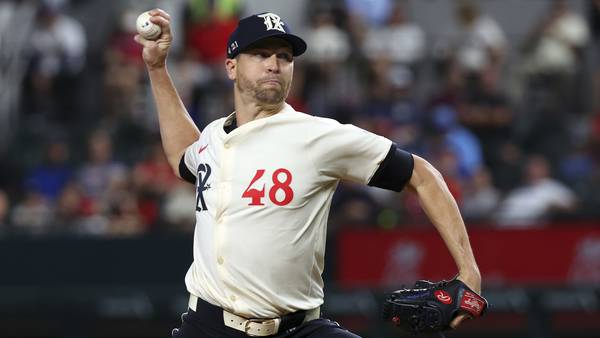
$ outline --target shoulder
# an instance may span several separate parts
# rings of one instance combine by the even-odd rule
[[[343,124],[334,119],[315,116],[291,109],[291,106],[290,109],[280,116],[280,121],[285,121],[291,125],[298,128],[302,128],[305,132],[307,139],[319,139],[325,136],[336,136],[347,137],[351,135],[361,136],[370,135],[378,137],[382,137],[366,130],[358,127],[352,124]]]

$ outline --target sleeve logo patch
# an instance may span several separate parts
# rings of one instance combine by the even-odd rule
[[[452,302],[452,298],[446,291],[442,290],[436,290],[434,293],[435,297],[442,303],[447,304],[451,304]]]

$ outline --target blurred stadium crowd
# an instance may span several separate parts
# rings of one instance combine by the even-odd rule
[[[491,13],[483,11],[476,1],[453,1],[450,15],[458,27],[457,34],[438,34],[434,40],[411,14],[411,1],[375,0],[306,0],[295,31],[305,38],[309,46],[307,54],[296,60],[294,84],[288,102],[298,110],[354,124],[390,138],[404,149],[428,159],[442,172],[467,221],[481,226],[528,227],[555,221],[587,221],[600,219],[600,0],[583,1],[576,10],[569,1],[547,1],[547,6],[529,26],[529,32],[518,39],[508,34]],[[136,15],[158,4],[172,14],[176,41],[168,65],[184,103],[199,127],[232,111],[231,83],[225,76],[223,62],[227,37],[247,10],[244,0],[121,1],[14,0],[0,2],[0,140],[0,235],[26,234],[37,235],[68,234],[100,236],[126,236],[157,232],[193,232],[194,187],[178,181],[172,174],[162,152],[155,111],[139,47],[133,40]],[[338,189],[332,208],[332,228],[341,225],[389,228],[424,224],[427,220],[414,197],[343,182]]]

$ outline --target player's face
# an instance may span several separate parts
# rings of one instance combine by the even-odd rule
[[[284,101],[288,94],[291,85],[293,73],[293,54],[291,46],[284,40],[276,38],[267,38],[250,47],[238,56],[235,71],[235,81],[236,87],[242,95],[248,95],[255,99],[260,103],[269,105],[278,104]]]

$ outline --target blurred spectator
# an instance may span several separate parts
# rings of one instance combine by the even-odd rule
[[[181,232],[193,232],[195,224],[195,216],[188,211],[193,210],[196,201],[195,188],[186,183],[179,180],[172,189],[165,195],[162,211],[165,220],[170,226],[170,230]]]
[[[499,188],[502,192],[507,192],[524,183],[522,177],[524,158],[522,151],[518,145],[507,139],[499,148],[499,152],[497,160],[490,168],[492,174],[494,185]]]
[[[134,35],[137,34],[135,26],[135,19],[138,12],[134,9],[128,9],[123,12],[116,28],[112,33],[107,44],[104,54],[104,61],[105,69],[103,73],[104,95],[103,119],[108,120],[114,124],[119,120],[132,116],[136,101],[140,99],[141,92],[143,89],[141,81],[143,77],[143,72],[144,66],[141,57],[142,47],[133,40]]]
[[[103,62],[105,69],[103,73],[103,94],[101,122],[102,128],[112,131],[117,137],[124,133],[124,138],[132,137],[137,138],[137,134],[145,132],[154,132],[158,130],[157,117],[153,102],[149,97],[150,93],[149,83],[145,73],[141,55],[142,47],[132,39],[137,33],[135,25],[136,18],[140,11],[139,7],[131,5],[122,12],[120,19],[109,39],[107,47],[103,49]],[[127,145],[120,144],[120,150],[129,151]]]
[[[145,87],[143,86],[141,68],[135,63],[133,63],[122,54],[116,50],[110,49],[106,53],[106,70],[104,73],[104,97],[106,98],[104,102],[104,113],[102,117],[107,127],[113,127],[124,120],[134,120],[134,116],[139,116],[140,107],[146,107],[141,101],[143,100]],[[145,120],[141,120],[137,123],[144,125]]]
[[[32,235],[42,235],[51,233],[53,229],[52,230],[53,209],[46,199],[39,193],[34,191],[27,191],[23,200],[15,205],[11,218],[14,232]]]
[[[496,21],[491,17],[481,13],[474,1],[463,0],[457,5],[456,14],[461,30],[457,44],[455,57],[461,69],[465,74],[476,75],[485,70],[491,71],[499,73],[503,61],[506,54],[507,46],[507,41],[504,32]]]
[[[573,191],[563,183],[551,177],[549,162],[544,158],[540,156],[530,156],[527,161],[525,175],[526,185],[515,189],[502,201],[500,206],[496,215],[498,223],[503,226],[512,226],[525,227],[551,220],[553,216],[574,211],[576,206],[576,197]]]
[[[116,237],[139,235],[148,232],[151,223],[144,223],[139,211],[138,203],[134,194],[126,189],[112,190],[105,214],[106,214],[108,220],[107,227],[107,236]]]
[[[173,80],[183,101],[186,106],[191,117],[198,123],[199,117],[198,109],[202,109],[198,101],[200,97],[199,92],[213,92],[215,85],[213,70],[208,66],[198,61],[193,52],[185,50],[179,61],[173,65]],[[202,116],[205,121],[209,117]]]
[[[195,0],[189,0],[184,7],[184,33],[182,37],[185,41],[183,50],[180,57],[173,66],[175,73],[174,80],[181,91],[182,97],[190,115],[197,124],[202,126],[208,122],[220,117],[226,112],[231,110],[230,103],[228,99],[231,94],[229,90],[230,83],[225,74],[225,69],[222,63],[226,55],[227,41],[231,32],[236,28],[242,9],[242,3],[238,0],[217,0],[213,1]],[[157,122],[153,121],[152,126],[158,126]],[[149,96],[144,100],[152,102]]]
[[[463,102],[459,106],[459,119],[462,125],[463,125],[476,135],[480,142],[488,165],[495,165],[498,161],[498,156],[502,143],[511,138],[514,116],[507,96],[500,87],[498,75],[496,72],[487,69],[480,72],[480,75],[475,83],[467,83],[472,88],[467,88]]]
[[[52,141],[47,146],[44,162],[40,165],[33,169],[26,179],[25,184],[30,189],[38,192],[48,200],[53,201],[58,197],[64,187],[73,176],[73,170],[68,163],[69,155],[70,151],[67,143],[63,141]]]
[[[364,52],[369,59],[385,58],[391,60],[393,63],[407,66],[415,66],[423,59],[425,52],[425,34],[421,27],[409,19],[405,7],[398,4],[395,5],[385,26],[380,28],[376,27],[371,27],[364,43]],[[414,67],[411,69],[415,71]]]
[[[565,155],[561,161],[559,168],[561,177],[571,186],[581,182],[592,175],[593,171],[596,170],[593,156],[591,155],[592,145],[585,144],[574,148],[570,153]]]
[[[79,77],[85,65],[86,37],[83,26],[75,19],[64,12],[68,0],[45,0],[40,3],[37,25],[31,37],[31,64],[23,103],[27,112],[48,115],[54,120],[63,123],[68,122],[73,123],[80,113]]]
[[[439,106],[434,108],[431,114],[431,122],[435,131],[439,133],[445,146],[450,150],[455,153],[458,167],[458,174],[460,178],[470,178],[483,164],[483,157],[480,143],[475,135],[458,123],[457,118],[457,112],[449,106]]]
[[[530,34],[529,38],[526,42],[525,49],[530,58],[530,71],[536,73],[558,73],[562,74],[575,72],[581,57],[581,50],[587,43],[589,39],[589,31],[587,23],[583,17],[569,8],[568,0],[553,0],[547,15],[543,18]]]
[[[88,145],[88,162],[83,164],[78,175],[78,180],[84,194],[92,198],[98,203],[106,198],[109,190],[115,186],[122,185],[127,179],[127,168],[121,163],[112,159],[112,141],[108,133],[99,130],[94,132],[89,138]]]
[[[63,231],[67,233],[75,233],[80,228],[86,217],[93,215],[95,213],[93,200],[85,197],[77,183],[72,181],[67,184],[61,192],[57,200],[55,208],[56,209],[54,221],[59,229],[59,231]]]
[[[496,209],[500,201],[501,194],[493,185],[490,172],[484,167],[480,167],[466,184],[464,196],[461,207],[463,217],[468,221],[488,223],[492,221],[492,216]]]
[[[9,147],[13,137],[17,136],[16,124],[20,110],[19,105],[24,87],[22,84],[29,65],[29,57],[30,37],[36,23],[37,3],[33,1],[0,1],[0,48],[1,52],[0,67],[0,152],[4,151]]]
[[[395,66],[388,72],[389,90],[389,101],[384,99],[383,102],[388,101],[389,106],[384,108],[379,117],[375,116],[378,119],[384,118],[379,121],[376,131],[381,134],[387,136],[401,148],[407,151],[418,153],[423,150],[423,118],[420,105],[415,98],[414,80],[413,73],[410,69],[404,66]]]
[[[590,35],[588,25],[583,17],[569,8],[568,0],[553,0],[548,12],[530,34],[524,46],[525,57],[524,70],[529,90],[541,90],[547,92],[549,97],[555,97],[560,111],[573,111],[581,108],[580,102],[576,98],[582,84],[576,81],[576,75],[581,69],[583,49],[588,43]]]
[[[342,182],[338,188],[338,192],[342,192],[332,201],[332,215],[335,219],[334,221],[336,225],[356,227],[369,227],[376,223],[376,219],[377,205],[366,187],[352,182]],[[335,226],[327,231],[336,231]]]
[[[305,34],[306,44],[311,47],[307,51],[306,56],[306,60],[314,63],[337,62],[344,62],[348,57],[350,53],[350,46],[347,34],[335,25],[331,13],[324,11],[316,13],[312,20],[312,24],[310,29]]]
[[[139,210],[145,224],[151,225],[155,225],[159,219],[160,205],[161,199],[165,196],[172,190],[176,183],[177,179],[165,156],[160,142],[151,145],[145,160],[136,164],[133,170],[133,184],[137,195]]]
[[[185,36],[187,48],[192,51],[201,62],[209,64],[222,66],[222,62],[226,54],[226,47],[229,36],[236,26],[239,18],[240,4],[238,0],[217,0],[213,1],[191,0],[188,5],[187,11],[186,32]]]
[[[146,190],[149,194],[158,196],[169,192],[173,187],[177,181],[177,179],[165,156],[160,141],[148,147],[146,157],[143,161],[136,164],[133,171],[133,176],[134,186],[139,190]]]
[[[305,90],[304,94],[308,112],[315,115],[335,118],[343,122],[348,122],[351,118],[355,109],[353,109],[360,101],[362,97],[362,91],[356,70],[351,63],[346,62],[350,54],[350,47],[347,33],[335,26],[331,13],[326,11],[316,13],[305,36],[307,44],[312,47],[307,49],[305,82],[304,86]]]
[[[361,108],[362,114],[368,117],[375,123],[373,131],[379,134],[390,138],[407,151],[415,151],[420,148],[421,138],[421,128],[422,118],[418,104],[414,96],[414,82],[412,70],[404,66],[395,66],[386,59],[378,59],[370,62],[370,76],[366,101]]]
[[[134,36],[137,34],[136,19],[139,14],[139,9],[133,5],[129,7],[125,7],[120,14],[120,16],[113,27],[108,41],[106,42],[108,46],[108,53],[117,53],[122,60],[124,62],[136,65],[141,68],[145,67],[141,58],[142,47],[133,40]]]
[[[466,79],[464,77],[458,64],[455,60],[449,59],[447,60],[443,60],[436,65],[436,73],[435,83],[440,83],[439,87],[434,88],[432,93],[428,94],[426,106],[429,111],[435,106],[442,105],[447,105],[452,107],[455,109],[459,109],[463,103],[465,94]]]
[[[132,173],[126,165],[112,158],[112,141],[107,132],[98,129],[90,136],[88,146],[88,162],[83,164],[78,176],[82,195],[80,205],[83,215],[81,222],[77,222],[78,228],[77,232],[90,235],[117,236],[126,236],[142,233],[149,230],[153,223],[144,223],[140,210],[131,177]],[[151,210],[150,217],[155,218],[156,211]],[[147,170],[143,169],[141,170],[147,175]]]

